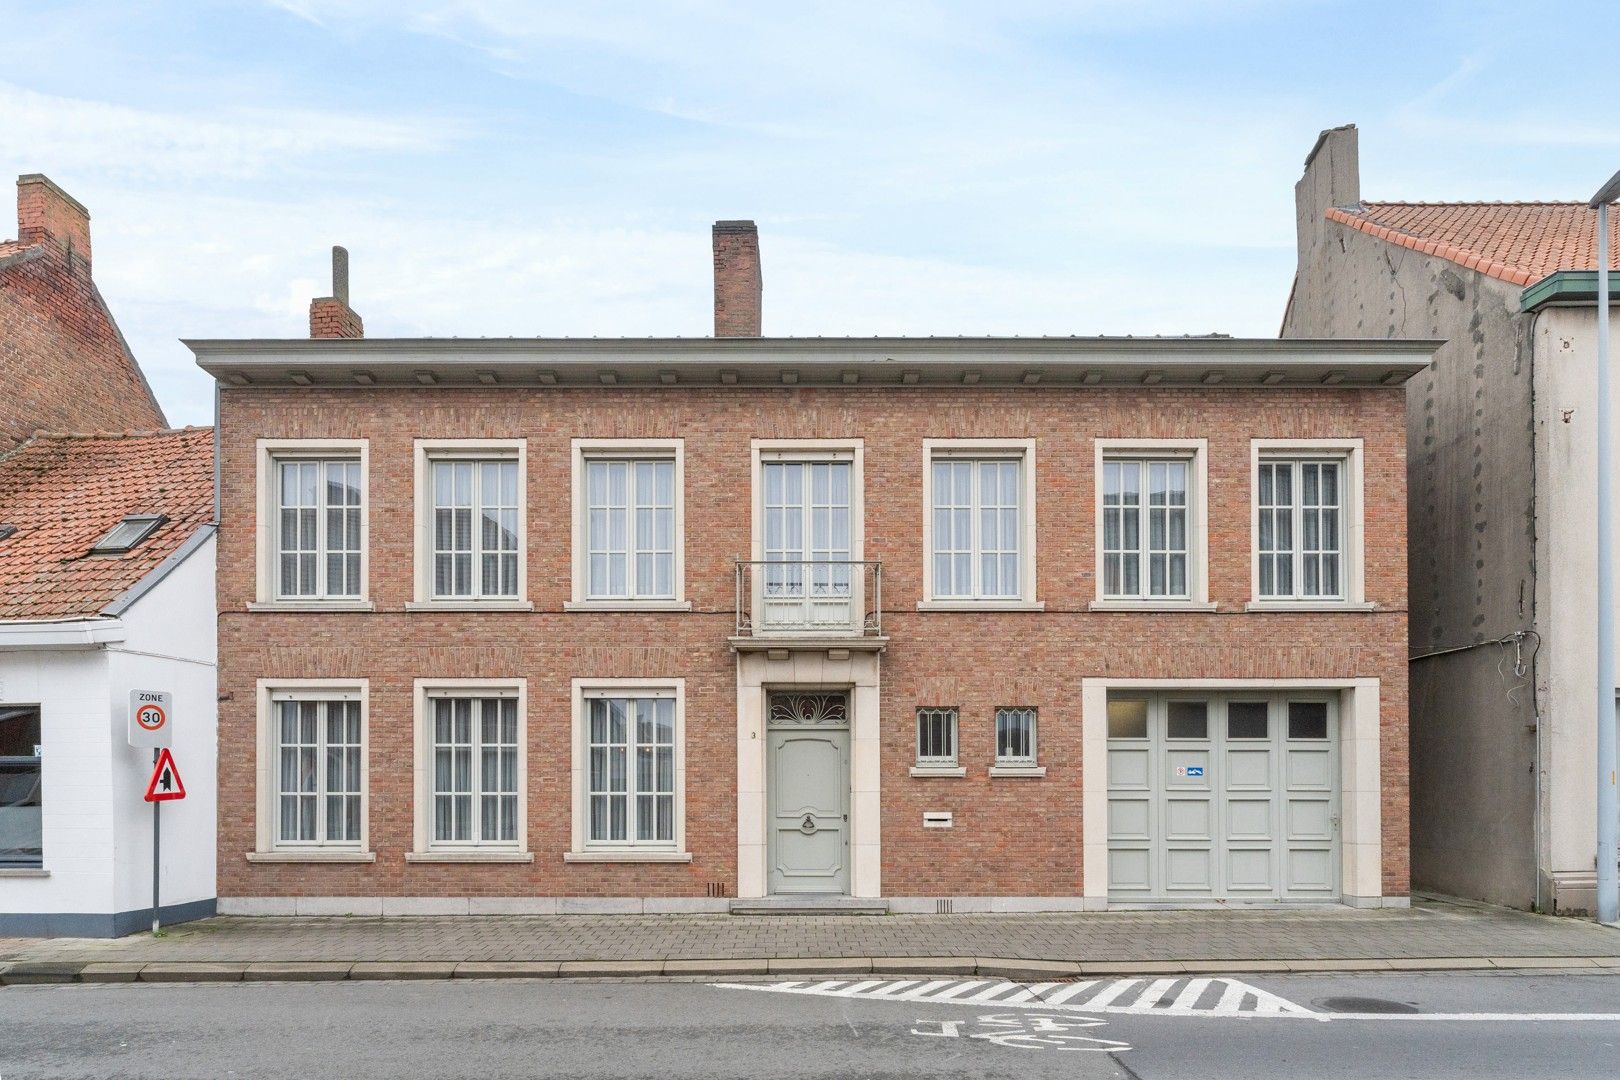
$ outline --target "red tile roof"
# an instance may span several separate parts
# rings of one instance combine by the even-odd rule
[[[16,526],[16,533],[0,541],[0,620],[45,620],[97,615],[213,519],[213,428],[192,427],[168,431],[103,435],[38,435],[0,458],[0,525]],[[149,538],[122,554],[90,555],[89,548],[126,515],[161,514],[168,518]]]
[[[1516,285],[1530,285],[1558,270],[1596,270],[1596,211],[1580,203],[1558,202],[1468,203],[1384,203],[1362,203],[1358,209],[1328,208],[1325,217],[1400,246],[1437,256]],[[1610,215],[1610,269],[1620,269],[1620,215]]]

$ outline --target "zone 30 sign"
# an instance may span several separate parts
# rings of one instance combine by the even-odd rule
[[[134,747],[162,748],[171,746],[173,729],[172,694],[165,691],[131,690],[129,704],[129,744]]]

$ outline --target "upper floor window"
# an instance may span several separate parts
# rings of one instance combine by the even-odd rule
[[[1254,606],[1310,606],[1365,607],[1361,520],[1362,492],[1361,440],[1252,440],[1252,481],[1253,487],[1252,530]]]
[[[1343,594],[1343,498],[1342,465],[1335,461],[1272,460],[1263,460],[1259,466],[1258,505],[1259,595],[1264,598],[1340,598]]]
[[[525,588],[524,517],[525,443],[521,440],[417,440],[419,492],[417,602],[429,604],[509,604],[522,602]]]
[[[865,611],[862,508],[862,445],[857,441],[791,440],[773,442],[753,442],[754,494],[753,560],[749,585],[739,581],[757,631],[818,630],[845,632],[861,628]]]
[[[986,441],[926,440],[925,445],[925,514],[926,584],[924,604],[1034,604],[1034,537],[1033,440],[990,440]]]
[[[367,594],[367,542],[368,530],[367,475],[368,445],[365,439],[260,439],[258,443],[257,486],[256,586],[254,603],[274,606],[302,604],[362,604]]]
[[[682,440],[675,439],[589,440],[574,440],[574,585],[572,606],[583,608],[685,608]]]
[[[1188,598],[1189,594],[1189,570],[1190,462],[1185,459],[1108,458],[1104,461],[1102,507],[1104,596],[1111,598]]]
[[[355,458],[294,458],[276,460],[278,500],[277,596],[283,598],[354,598],[362,594],[362,505],[361,462]]]

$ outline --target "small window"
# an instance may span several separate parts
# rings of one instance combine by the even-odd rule
[[[42,820],[41,715],[39,705],[0,705],[0,867],[38,867],[42,865]]]
[[[1107,708],[1108,728],[1108,738],[1113,739],[1146,739],[1148,735],[1148,702],[1143,699],[1131,699],[1109,699]]]
[[[1269,738],[1268,704],[1264,701],[1254,702],[1234,701],[1227,704],[1227,739],[1232,740],[1264,740]]]
[[[168,519],[163,515],[129,515],[124,518],[91,547],[91,554],[107,554],[127,552],[147,538]]]
[[[955,767],[957,763],[958,710],[954,708],[919,708],[917,712],[917,765],[921,767]]]
[[[1322,702],[1288,702],[1288,738],[1292,740],[1324,740],[1328,738],[1328,705]]]
[[[1173,700],[1168,703],[1167,732],[1169,738],[1175,740],[1204,740],[1208,738],[1208,703],[1204,701],[1183,701]]]
[[[1022,766],[1033,767],[1036,762],[1036,710],[1032,708],[998,708],[995,715],[996,731],[996,764],[1002,766]]]

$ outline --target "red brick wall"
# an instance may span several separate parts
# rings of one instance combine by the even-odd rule
[[[91,281],[88,264],[76,256],[70,269],[64,248],[47,240],[40,247],[0,268],[0,380],[6,389],[0,403],[0,453],[13,448],[35,431],[82,432],[153,430],[166,427],[166,420],[125,349],[118,332]]]
[[[310,338],[363,338],[363,322],[360,316],[343,302],[335,298],[316,298],[311,301],[309,314]]]
[[[866,557],[883,560],[887,650],[882,660],[883,890],[886,895],[1078,895],[1081,890],[1081,759],[1079,689],[1082,677],[1376,677],[1382,680],[1385,892],[1407,892],[1404,399],[1400,389],[1243,389],[856,388],[223,390],[224,518],[220,541],[220,895],[702,895],[707,882],[736,883],[736,696],[732,633],[733,557],[748,556],[751,437],[864,438]],[[635,676],[686,678],[686,823],[691,865],[564,865],[570,827],[570,679]],[[242,854],[254,848],[255,686],[257,678],[370,677],[371,829],[376,864],[341,866],[248,864]],[[412,679],[456,676],[527,677],[530,865],[407,865],[412,838]],[[1248,614],[1250,437],[1365,438],[1366,593],[1377,613]],[[577,437],[684,437],[689,614],[568,614],[561,609],[571,594],[570,439]],[[370,438],[370,580],[376,614],[252,614],[255,438]],[[1037,441],[1038,594],[1046,613],[921,613],[921,440],[926,437],[1034,437]],[[522,436],[528,439],[529,593],[534,613],[412,613],[413,438]],[[1087,613],[1094,594],[1094,437],[1208,438],[1211,614]],[[997,704],[1037,706],[1043,780],[989,779],[992,715]],[[959,705],[964,779],[911,779],[915,708]],[[954,829],[922,831],[922,810],[954,810]]]

